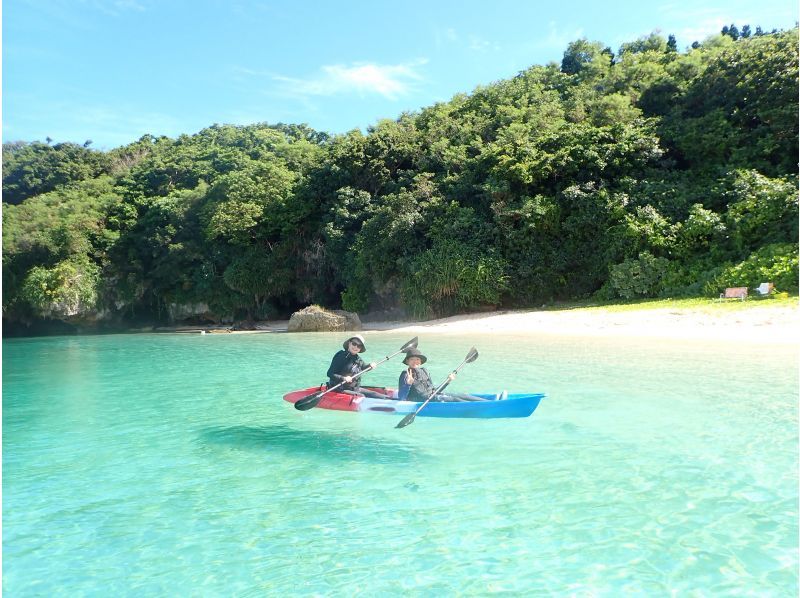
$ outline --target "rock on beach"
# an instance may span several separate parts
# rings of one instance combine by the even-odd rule
[[[362,330],[362,324],[359,317],[356,313],[339,310],[328,310],[316,305],[311,305],[292,314],[288,324],[287,331],[292,332],[358,331]]]

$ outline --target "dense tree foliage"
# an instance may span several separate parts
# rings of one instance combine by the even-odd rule
[[[50,191],[69,183],[93,178],[109,172],[111,162],[107,154],[88,149],[88,142],[83,146],[72,143],[60,143],[53,146],[41,142],[27,143],[21,142],[4,144],[2,165],[3,171],[3,201],[10,204],[17,204],[29,197]]]
[[[399,307],[419,316],[434,316],[501,305],[524,306],[584,297],[622,298],[716,294],[723,287],[774,281],[780,290],[798,291],[798,80],[797,29],[769,34],[733,26],[681,53],[674,40],[655,33],[623,45],[615,53],[600,42],[583,39],[570,43],[560,64],[532,67],[514,77],[360,131],[331,137],[302,125],[215,126],[175,139],[149,136],[106,153],[73,144],[16,143],[3,146],[3,313],[7,323],[42,318],[163,322],[193,313],[220,320],[280,316],[310,302],[362,311]]]

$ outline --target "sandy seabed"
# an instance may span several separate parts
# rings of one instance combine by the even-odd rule
[[[576,336],[633,337],[711,340],[800,345],[800,306],[771,306],[766,304],[740,310],[701,308],[660,308],[617,311],[603,308],[587,308],[552,310],[515,310],[461,315],[426,321],[384,321],[363,323],[363,332],[390,331],[416,333],[489,334],[550,334]],[[268,323],[266,330],[278,332],[286,330],[289,321],[274,321]]]

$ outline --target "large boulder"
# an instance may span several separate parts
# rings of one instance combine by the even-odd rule
[[[339,310],[327,310],[317,305],[311,305],[292,314],[287,327],[288,332],[358,331],[362,330],[362,325],[359,317],[356,313]]]

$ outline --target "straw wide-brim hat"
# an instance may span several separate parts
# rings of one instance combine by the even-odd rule
[[[348,350],[348,345],[351,340],[355,340],[359,342],[362,348],[359,352],[364,352],[366,349],[364,338],[360,335],[356,335],[347,339],[343,344],[343,348],[345,351]]]
[[[411,357],[416,357],[420,358],[422,364],[426,363],[427,357],[423,354],[416,348],[412,348],[406,351],[406,356],[403,361],[404,364],[408,365],[407,360]]]

